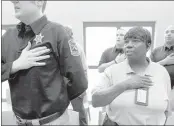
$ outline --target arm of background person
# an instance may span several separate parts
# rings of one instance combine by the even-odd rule
[[[118,83],[120,84],[113,85],[112,83],[110,70],[109,69],[111,68],[107,68],[104,72],[100,74],[100,80],[97,86],[93,89],[92,94],[92,105],[95,107],[103,107],[109,104],[119,95],[127,89],[124,88],[128,88],[123,83],[125,82]]]
[[[164,87],[165,87],[168,97],[168,104],[167,108],[165,112],[166,117],[170,116],[172,114],[171,109],[171,105],[170,107],[171,103],[170,95],[171,91],[171,80],[169,74],[165,68],[165,71],[163,73],[166,84],[165,82]]]
[[[106,53],[107,55],[107,50],[105,50],[102,54],[99,64],[98,69],[99,74],[100,73],[104,72],[105,69],[112,65],[116,63],[114,60],[109,62],[107,62],[107,57]]]
[[[101,64],[98,68],[99,73],[105,72],[104,71],[105,69],[114,64],[116,64],[116,63],[113,59],[113,61],[106,63]]]

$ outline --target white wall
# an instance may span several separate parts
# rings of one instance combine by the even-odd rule
[[[174,1],[48,1],[48,4],[46,9],[46,13],[49,19],[63,24],[67,24],[72,26],[74,31],[75,38],[80,42],[78,43],[83,44],[83,21],[87,22],[88,21],[116,21],[156,21],[156,26],[155,30],[156,32],[155,41],[154,47],[160,46],[164,43],[163,38],[163,33],[165,29],[168,25],[174,24]],[[17,21],[13,16],[13,9],[11,3],[3,0],[2,5],[2,24],[12,24],[17,23]]]

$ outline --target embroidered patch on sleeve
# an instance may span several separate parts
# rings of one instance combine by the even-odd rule
[[[79,56],[80,55],[77,45],[73,40],[69,40],[68,42],[69,44],[71,55],[75,56]]]

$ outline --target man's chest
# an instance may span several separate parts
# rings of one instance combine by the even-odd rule
[[[109,62],[113,60],[118,56],[118,52],[115,52],[112,51],[108,52],[108,53],[106,57],[107,58],[107,62]]]
[[[57,52],[57,36],[47,29],[43,29],[41,32],[35,35],[31,36],[32,35],[24,36],[24,38],[18,37],[18,35],[16,34],[12,36],[9,37],[6,41],[5,52],[4,52],[6,56],[6,61],[11,62],[15,60],[19,57],[22,52],[22,51],[28,44],[29,41],[31,43],[31,47],[30,50],[37,47],[44,46],[49,43],[49,48],[55,52]]]
[[[160,50],[156,52],[155,55],[155,61],[158,62],[164,59],[171,54],[174,53],[174,50],[167,51],[163,50]]]
[[[57,38],[56,34],[52,33],[50,30],[50,32],[47,30],[45,30],[35,35],[31,40],[32,45],[31,49],[34,48],[42,46],[46,46],[44,45],[48,44],[51,46],[46,48],[51,48],[51,50],[54,50],[52,51],[57,52]]]

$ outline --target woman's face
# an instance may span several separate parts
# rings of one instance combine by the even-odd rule
[[[125,39],[125,43],[124,47],[125,53],[127,57],[127,58],[132,60],[133,59],[138,60],[139,58],[141,59],[142,57],[146,57],[146,54],[148,50],[147,47],[146,43],[139,39],[127,39],[126,41]]]

